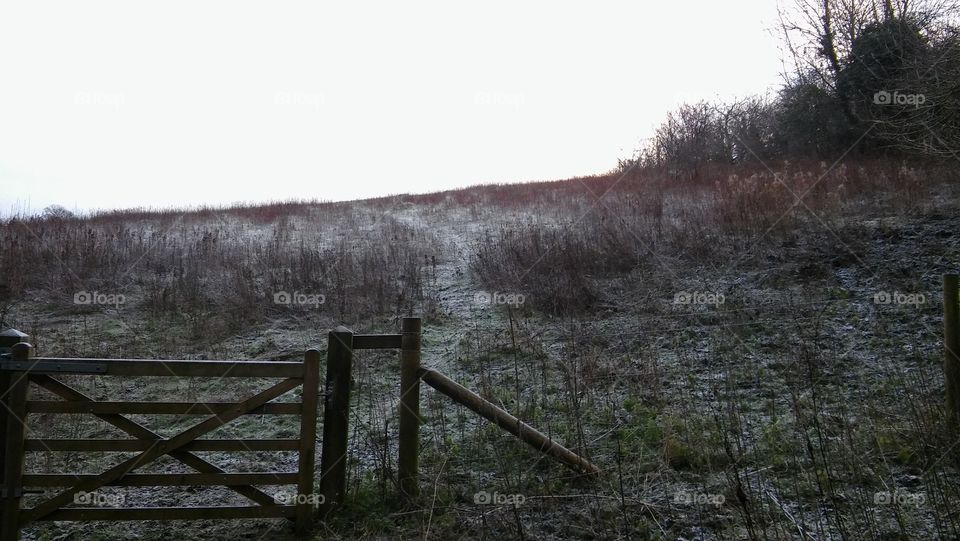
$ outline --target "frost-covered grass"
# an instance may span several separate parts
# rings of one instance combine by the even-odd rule
[[[306,347],[323,347],[326,330],[342,321],[358,332],[396,332],[398,317],[412,313],[425,317],[423,364],[437,368],[597,463],[605,473],[596,480],[580,478],[423,386],[422,498],[414,507],[401,504],[395,493],[398,365],[394,353],[359,351],[355,360],[348,507],[317,532],[324,537],[801,539],[951,539],[960,535],[957,435],[943,426],[940,274],[957,270],[958,201],[949,170],[900,164],[849,164],[845,166],[778,164],[778,171],[715,168],[698,179],[675,179],[652,172],[519,186],[482,187],[444,194],[397,197],[352,204],[294,206],[277,216],[255,210],[200,216],[6,223],[0,233],[17,247],[0,260],[11,293],[4,319],[32,335],[43,355],[296,359]],[[292,535],[283,521],[42,526],[28,530],[39,538],[68,528],[86,536],[268,539]],[[90,290],[119,283],[130,299],[120,307],[72,304],[75,284]],[[94,420],[36,424],[51,437],[94,437],[101,428]],[[274,305],[271,292],[279,287],[327,294],[324,304],[308,307]],[[126,489],[137,502],[201,502],[224,494],[204,491],[183,495]],[[95,391],[115,399],[157,396],[161,389],[102,381]],[[271,438],[289,428],[252,418],[233,426],[231,436]],[[212,458],[237,471],[283,464],[284,457],[237,458],[221,454]],[[37,458],[73,470],[101,466],[85,456]],[[209,399],[236,397],[238,390],[226,385],[193,389]],[[143,420],[162,432],[182,427],[172,417]],[[166,286],[172,293],[166,308],[153,300]],[[497,495],[504,504],[483,504],[477,494]],[[494,304],[487,299],[520,299],[522,304]]]

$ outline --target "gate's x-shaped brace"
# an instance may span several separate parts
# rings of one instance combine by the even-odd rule
[[[120,414],[94,414],[99,418],[138,439],[156,441],[156,445],[94,477],[81,482],[31,509],[23,522],[35,521],[52,513],[61,507],[72,502],[74,494],[80,491],[92,492],[121,478],[132,471],[150,463],[165,454],[201,473],[225,473],[225,471],[190,452],[179,450],[183,446],[301,385],[304,380],[297,378],[289,378],[235,405],[221,414],[212,416],[171,438],[166,439],[142,425]],[[48,375],[31,375],[30,379],[42,387],[67,400],[73,401],[96,402],[91,398]],[[275,505],[274,498],[253,486],[243,485],[229,488],[263,506]]]

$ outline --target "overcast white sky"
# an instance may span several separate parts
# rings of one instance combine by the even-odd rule
[[[777,20],[773,0],[633,2],[395,2],[83,1],[54,2],[5,0],[0,8],[0,213],[41,209],[52,202],[74,209],[144,206],[160,207],[303,198],[338,200],[397,193],[431,191],[480,183],[554,179],[607,171],[649,135],[668,111],[683,101],[744,96],[776,87],[780,68],[777,40],[769,31]]]

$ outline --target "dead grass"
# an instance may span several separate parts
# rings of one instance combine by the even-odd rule
[[[423,392],[422,502],[407,508],[396,499],[397,363],[394,355],[362,351],[355,360],[348,507],[320,531],[325,537],[733,539],[953,539],[960,536],[960,465],[955,436],[943,427],[939,275],[960,266],[953,234],[960,225],[953,169],[915,164],[850,161],[839,167],[819,163],[777,164],[774,171],[713,165],[691,179],[651,170],[552,183],[474,188],[460,192],[386,198],[362,204],[285,207],[281,215],[190,217],[143,215],[135,219],[7,222],[0,231],[14,248],[0,259],[0,274],[15,293],[7,320],[43,338],[54,352],[74,344],[78,355],[90,355],[126,337],[125,330],[109,326],[115,312],[62,304],[68,287],[128,286],[132,301],[116,313],[136,326],[157,318],[184,332],[199,324],[207,343],[187,342],[212,358],[252,354],[229,340],[233,333],[263,335],[253,347],[265,356],[310,313],[312,347],[328,326],[344,321],[358,332],[394,329],[395,315],[440,307],[425,327],[424,360],[600,465],[605,474],[595,482],[580,479],[428,389]],[[271,288],[327,292],[327,302],[316,313],[272,304]],[[471,297],[477,288],[526,294],[522,306],[475,306]],[[873,296],[882,291],[926,294],[927,303],[915,307],[876,303]],[[202,526],[199,537],[228,539],[250,534],[249,525]],[[678,292],[723,293],[726,301],[719,305],[675,304]],[[523,505],[481,505],[473,499],[478,492],[525,496]],[[134,523],[106,531],[114,539],[140,532]],[[219,337],[208,327],[220,317],[233,317]],[[100,389],[118,400],[137,389]],[[250,437],[268,437],[253,424],[240,427]],[[151,353],[145,344],[135,343],[124,354]],[[468,267],[450,250],[463,244]],[[267,320],[272,330],[267,337],[255,323]],[[188,534],[185,526],[153,535]]]
[[[236,208],[220,213],[209,209],[188,213],[126,211],[77,219],[12,219],[0,226],[0,236],[6,247],[0,266],[6,311],[30,298],[42,298],[47,310],[81,313],[112,308],[94,304],[76,304],[75,296],[82,293],[122,296],[125,302],[112,307],[138,317],[189,324],[194,338],[216,339],[279,316],[327,318],[350,323],[407,312],[423,299],[423,273],[427,254],[433,255],[428,234],[363,208],[299,203]],[[289,304],[275,302],[275,295],[287,295]]]

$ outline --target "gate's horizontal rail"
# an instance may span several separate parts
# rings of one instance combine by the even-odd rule
[[[100,402],[78,401],[27,401],[27,413],[79,413],[102,414],[165,414],[188,415],[206,415],[223,413],[231,408],[236,403],[212,402]],[[250,411],[249,414],[293,415],[299,415],[302,410],[302,403],[269,403]]]
[[[223,486],[264,485],[281,485],[296,484],[298,480],[298,472],[286,472],[254,473],[247,472],[243,473],[221,473],[213,474],[201,473],[179,474],[129,474],[105,484],[109,486],[209,486],[216,485]],[[34,487],[71,487],[79,482],[97,479],[100,474],[24,474],[23,479],[23,486]]]
[[[28,371],[33,374],[91,374],[91,366],[97,365],[96,375],[127,376],[168,376],[205,377],[303,377],[303,363],[283,361],[232,361],[172,360],[58,358],[35,357],[25,361],[5,361],[4,371]]]
[[[106,520],[112,521],[127,520],[207,520],[261,518],[294,518],[296,510],[295,506],[277,506],[193,507],[157,508],[68,508],[55,511],[39,519],[43,521],[83,521]]]
[[[132,452],[145,451],[161,440],[59,439],[27,439],[25,443],[25,450],[35,452],[45,451],[92,452]],[[299,451],[300,440],[290,439],[249,439],[223,440],[197,440],[182,447],[182,451],[213,451],[232,452],[255,451]]]
[[[68,490],[61,492],[26,512],[24,520],[37,520],[50,515],[71,502],[78,491],[91,492],[102,486],[107,485],[124,477],[132,470],[150,463],[165,454],[178,450],[185,445],[241,416],[245,413],[270,401],[303,384],[303,379],[288,378],[238,403],[230,410],[220,415],[212,416],[154,447],[117,464],[100,474],[78,482]],[[21,454],[23,449],[17,449]]]
[[[370,334],[368,335],[360,334],[353,335],[352,349],[400,349],[402,336],[399,334]]]
[[[136,438],[151,441],[163,439],[161,435],[132,420],[118,414],[96,414],[97,417]],[[93,402],[93,400],[79,391],[55,379],[45,375],[36,375],[29,378],[41,387],[67,400]],[[179,450],[169,454],[171,457],[189,467],[202,473],[226,473],[225,471],[188,451]],[[228,487],[238,493],[261,505],[270,505],[274,503],[271,496],[252,486]],[[199,440],[195,440],[185,445],[191,445]]]

